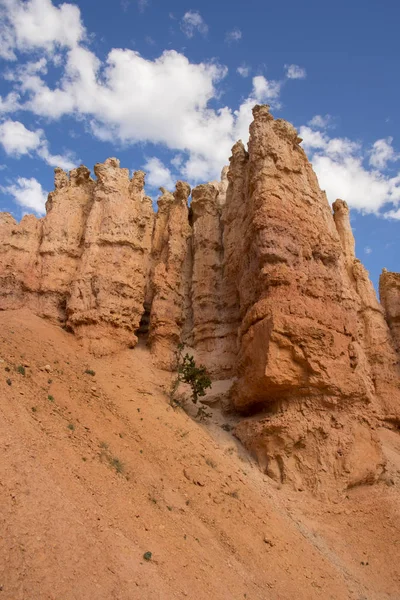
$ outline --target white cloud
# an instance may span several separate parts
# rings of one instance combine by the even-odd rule
[[[14,184],[1,188],[2,192],[11,195],[17,203],[21,206],[29,209],[40,215],[45,214],[45,205],[47,198],[48,192],[44,190],[39,182],[34,178],[27,178],[19,177]]]
[[[370,165],[378,169],[386,169],[388,161],[389,163],[400,159],[400,155],[395,153],[392,145],[393,139],[391,136],[386,139],[380,139],[375,142],[372,147],[369,160]]]
[[[293,64],[289,65],[285,65],[286,75],[287,79],[305,79],[306,77],[306,70],[303,68],[297,65]]]
[[[44,143],[37,151],[38,156],[42,158],[45,162],[51,166],[56,167],[60,167],[65,170],[70,170],[76,167],[81,161],[77,159],[70,153],[63,155],[56,154],[56,155],[51,154],[49,151],[46,143]]]
[[[19,107],[19,96],[16,92],[11,92],[3,99],[0,95],[0,114],[3,114],[15,112]]]
[[[125,145],[148,142],[162,145],[178,153],[182,159],[179,166],[180,175],[190,178],[192,182],[213,179],[218,176],[230,153],[230,149],[240,136],[245,144],[248,139],[248,128],[252,118],[251,110],[255,103],[268,102],[272,107],[279,108],[282,82],[259,76],[252,78],[252,90],[235,111],[229,107],[211,108],[210,103],[217,99],[221,107],[220,83],[227,74],[227,68],[213,61],[192,63],[182,54],[172,50],[163,52],[158,58],[149,61],[133,50],[113,48],[103,62],[84,45],[85,29],[81,23],[79,9],[74,7],[77,27],[65,51],[48,54],[48,47],[61,46],[59,30],[56,26],[51,37],[47,32],[42,43],[42,52],[36,51],[34,60],[16,68],[9,76],[21,109],[55,121],[66,115],[84,122],[98,139]],[[51,155],[48,146],[43,143],[33,150],[51,165],[57,163],[64,168],[71,168],[73,160],[68,154],[64,157]],[[183,18],[189,36],[198,31],[205,33],[207,28],[200,14],[190,10]],[[48,5],[50,0],[30,0],[21,8],[21,0],[0,0],[9,6],[13,2],[23,12],[37,5]],[[51,70],[51,85],[46,65],[57,56],[58,71]],[[36,37],[31,34],[20,39],[30,39],[30,44],[39,43]],[[64,5],[54,9],[57,20]]]
[[[154,188],[158,188],[162,186],[170,190],[173,190],[175,185],[172,176],[171,171],[163,164],[161,160],[156,157],[150,157],[142,168],[146,171],[146,182],[149,186]]]
[[[300,128],[299,134],[303,139],[303,146],[308,153],[319,180],[320,185],[326,192],[331,203],[338,198],[345,200],[351,208],[358,210],[364,213],[370,213],[397,218],[394,210],[388,211],[387,205],[391,203],[396,207],[400,201],[400,175],[390,178],[377,170],[368,170],[364,164],[369,152],[363,151],[362,145],[345,138],[331,138],[325,133],[314,131],[306,126]]]
[[[398,209],[393,209],[389,211],[385,212],[383,216],[388,219],[391,219],[400,220],[400,208]]]
[[[22,155],[29,154],[34,151],[51,166],[59,166],[65,169],[72,169],[76,164],[70,155],[64,156],[51,154],[48,149],[48,144],[45,138],[43,130],[39,129],[34,131],[27,129],[21,122],[9,120],[0,124],[0,143],[8,155],[18,157]]]
[[[372,248],[368,246],[367,245],[364,249],[365,254],[367,254],[367,255],[372,253]]]
[[[239,41],[242,37],[242,32],[239,28],[235,27],[230,31],[227,32],[225,36],[225,41],[228,43],[235,42]]]
[[[17,121],[8,120],[0,124],[0,142],[8,155],[17,156],[17,157],[35,150],[41,145],[42,142],[43,130],[32,131],[28,130],[23,124]]]
[[[15,51],[26,52],[37,49],[42,49],[50,53],[59,47],[74,48],[85,36],[85,30],[81,22],[79,8],[72,4],[64,3],[57,7],[49,0],[0,0],[0,54],[4,58],[10,60],[15,59]]]
[[[321,115],[316,115],[308,122],[308,126],[321,129],[325,129],[331,126],[332,126],[332,116],[328,114],[327,114],[323,116]]]
[[[250,67],[244,64],[243,64],[237,68],[237,73],[241,76],[245,78],[249,76],[251,70]]]
[[[188,38],[192,38],[197,31],[203,36],[207,35],[208,31],[208,27],[207,25],[198,11],[187,11],[183,17],[180,24],[180,27],[183,32]]]

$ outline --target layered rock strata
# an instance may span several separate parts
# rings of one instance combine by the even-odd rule
[[[399,356],[400,352],[400,273],[390,272],[383,268],[379,283],[379,289],[380,299],[383,306],[388,324],[390,328],[396,350]]]
[[[215,379],[235,379],[230,396],[231,408],[243,416],[235,433],[273,479],[317,491],[374,482],[385,469],[375,429],[378,419],[400,421],[399,366],[389,329],[367,273],[356,257],[346,202],[335,201],[332,211],[302,148],[295,128],[284,120],[274,120],[266,106],[256,106],[247,151],[240,141],[233,147],[229,169],[224,169],[221,181],[197,186],[191,196],[188,184],[179,181],[173,193],[162,190],[156,214],[144,192],[144,174],[139,171],[131,179],[115,158],[95,166],[96,181],[83,166],[68,174],[56,169],[56,190],[49,195],[46,218],[25,217],[18,225],[10,215],[0,215],[0,310],[24,306],[69,328],[96,354],[135,346],[140,335],[145,336],[157,365],[172,370],[178,344],[183,341],[209,369]],[[385,277],[381,286],[387,317],[397,343],[397,278]]]

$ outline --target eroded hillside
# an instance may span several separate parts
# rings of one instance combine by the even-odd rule
[[[294,492],[287,486],[280,486],[263,474],[233,436],[222,429],[217,409],[207,425],[197,423],[181,410],[170,408],[166,392],[170,376],[153,365],[150,352],[141,346],[112,357],[95,358],[80,347],[74,336],[24,310],[0,312],[0,414],[0,503],[1,507],[0,570],[1,596],[7,600],[166,599],[174,598],[221,599],[376,599],[398,598],[400,582],[399,562],[395,559],[400,543],[398,515],[399,499],[400,442],[398,433],[385,429],[379,434],[389,463],[385,481],[348,490],[340,499],[314,499],[306,490]],[[151,560],[142,558],[147,551],[152,553]],[[18,372],[18,366],[24,366],[25,374]]]

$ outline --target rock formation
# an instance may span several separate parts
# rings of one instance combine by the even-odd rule
[[[356,260],[347,204],[337,199],[332,211],[302,148],[295,127],[282,120],[274,120],[267,106],[256,106],[247,151],[240,141],[233,147],[229,169],[224,169],[221,181],[196,186],[191,195],[189,185],[178,181],[174,193],[162,190],[156,214],[144,192],[144,174],[139,171],[131,178],[115,158],[95,166],[96,181],[83,166],[68,174],[56,169],[55,191],[50,194],[45,218],[25,217],[18,225],[10,215],[0,215],[0,310],[26,306],[34,312],[66,326],[95,353],[105,353],[136,345],[139,335],[144,335],[158,366],[173,369],[177,344],[183,341],[218,380],[235,379],[230,394],[231,409],[242,416],[235,434],[256,457],[262,469],[275,480],[318,491],[375,482],[385,469],[375,430],[378,420],[400,422],[399,364],[385,317],[364,267]],[[399,280],[395,274],[382,275],[381,293],[391,331],[399,349]]]
[[[392,334],[397,353],[400,354],[400,273],[389,272],[385,268],[380,276],[379,289],[380,299],[386,314],[386,318]]]

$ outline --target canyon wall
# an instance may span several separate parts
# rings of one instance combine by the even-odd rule
[[[393,336],[394,344],[398,354],[400,354],[400,273],[390,272],[383,268],[379,283],[379,289],[380,299],[386,314],[386,318]]]
[[[272,117],[267,106],[255,106],[248,151],[240,141],[233,146],[229,167],[223,170],[221,181],[197,186],[192,192],[186,183],[178,181],[174,193],[162,190],[156,214],[144,192],[144,174],[138,170],[131,179],[115,158],[95,166],[96,181],[83,165],[68,175],[56,168],[55,189],[48,197],[46,217],[38,220],[29,215],[18,224],[10,215],[0,214],[0,310],[25,307],[67,328],[97,355],[136,345],[139,335],[145,338],[158,366],[173,370],[178,343],[185,343],[216,379],[231,379],[230,408],[242,417],[234,432],[269,476],[281,482],[318,491],[375,482],[384,472],[384,461],[375,430],[378,422],[400,422],[400,376],[394,342],[399,348],[398,307],[398,278],[383,274],[382,295],[390,330],[365,268],[355,257],[348,207],[341,199],[334,202],[333,213],[305,154],[295,128],[287,122]]]

